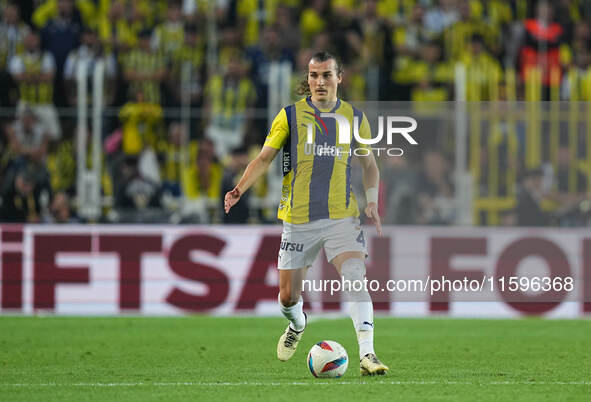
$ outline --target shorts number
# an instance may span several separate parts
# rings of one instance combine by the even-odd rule
[[[360,231],[359,235],[357,237],[356,241],[363,244],[364,247],[365,245],[365,241],[363,231]]]

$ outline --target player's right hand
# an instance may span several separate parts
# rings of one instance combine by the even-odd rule
[[[227,214],[231,208],[233,206],[238,202],[242,194],[238,188],[239,187],[235,187],[234,189],[226,193],[224,201],[224,205],[225,213]]]

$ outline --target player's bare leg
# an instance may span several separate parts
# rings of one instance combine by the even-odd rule
[[[349,301],[349,307],[350,313],[357,335],[360,357],[360,371],[362,375],[384,375],[390,369],[385,365],[376,357],[373,344],[374,325],[373,318],[373,305],[368,291],[363,287],[361,291],[349,290],[347,297]],[[365,274],[364,254],[360,252],[344,252],[335,257],[331,262],[345,281],[350,281],[349,283],[356,281],[363,281]]]
[[[290,322],[285,331],[280,338],[277,347],[277,356],[280,361],[288,361],[293,355],[301,338],[305,328],[307,319],[303,309],[303,299],[301,298],[302,282],[305,278],[308,267],[304,268],[285,270],[286,269],[279,270],[279,282],[280,292],[278,298],[280,308],[283,314]]]

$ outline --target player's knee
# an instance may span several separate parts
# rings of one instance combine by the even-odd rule
[[[344,261],[341,266],[341,271],[343,279],[351,281],[363,281],[365,274],[365,266],[364,262],[360,259],[356,258],[351,258]]]
[[[290,307],[296,304],[299,300],[299,296],[292,295],[289,289],[280,289],[279,298],[278,296],[279,303],[285,307]]]

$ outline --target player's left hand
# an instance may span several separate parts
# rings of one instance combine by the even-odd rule
[[[372,219],[377,231],[379,237],[383,236],[382,235],[382,227],[380,218],[378,213],[377,204],[373,202],[370,202],[366,207],[364,212],[368,218]]]

